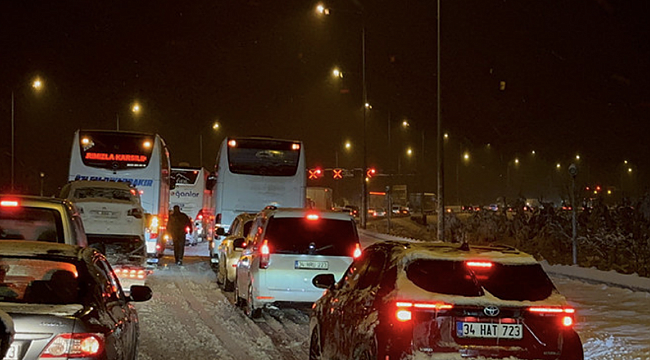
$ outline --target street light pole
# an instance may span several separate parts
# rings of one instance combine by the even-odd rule
[[[367,210],[368,206],[367,201],[367,183],[366,179],[367,163],[367,110],[368,106],[367,97],[366,74],[366,60],[365,37],[365,14],[362,10],[361,14],[362,20],[362,71],[363,93],[363,153],[362,182],[362,202],[361,225],[363,229],[366,229],[367,221]]]
[[[15,103],[14,97],[14,93],[12,90],[11,95],[11,192],[14,193],[15,183],[15,138],[15,120],[14,101]]]
[[[438,214],[438,227],[437,236],[438,240],[444,241],[444,187],[443,140],[441,110],[441,55],[440,32],[441,28],[440,9],[440,0],[437,0],[437,151],[437,159],[438,167],[437,171],[438,193],[438,206],[437,210]]]

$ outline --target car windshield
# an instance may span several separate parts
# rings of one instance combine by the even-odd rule
[[[77,267],[72,263],[29,258],[0,257],[0,302],[26,303],[37,304],[72,304],[81,303]]]
[[[87,199],[96,199],[115,200],[133,202],[137,202],[137,198],[130,189],[105,188],[90,187],[86,188],[79,188],[74,191],[74,200]]]
[[[64,243],[64,236],[62,222],[60,213],[54,209],[27,207],[17,207],[13,208],[0,208],[0,240],[31,240]]]
[[[526,301],[536,301],[548,298],[555,288],[553,284],[539,264],[514,264],[510,265],[495,263],[489,268],[478,268],[470,269],[464,261],[439,260],[435,259],[418,259],[408,264],[406,268],[407,278],[416,285],[428,291],[445,294],[464,296],[481,296],[486,291],[502,300]]]
[[[358,240],[354,222],[345,220],[323,219],[312,220],[302,218],[270,218],[265,237],[269,242],[272,253],[299,254],[313,254],[335,256],[352,256]]]

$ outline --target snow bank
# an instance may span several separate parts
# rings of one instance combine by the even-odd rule
[[[547,273],[559,276],[563,276],[586,281],[601,283],[606,285],[620,287],[638,291],[650,292],[650,278],[644,278],[634,274],[628,275],[619,273],[615,271],[602,271],[595,268],[583,268],[578,266],[556,265],[551,265],[542,260],[541,264]]]

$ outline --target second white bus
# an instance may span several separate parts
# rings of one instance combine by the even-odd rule
[[[215,183],[210,173],[204,168],[182,167],[172,167],[172,178],[174,179],[175,187],[170,193],[170,209],[177,204],[181,210],[191,218],[193,225],[193,229],[192,233],[193,243],[212,240],[214,229],[214,215],[213,190]]]
[[[220,232],[227,233],[231,223],[238,214],[245,212],[257,213],[269,205],[280,207],[305,207],[306,174],[304,148],[301,141],[256,137],[228,137],[222,143],[216,161],[217,182],[214,193],[215,212],[216,216],[215,225],[216,229],[223,228]],[[218,263],[217,252],[217,247],[222,237],[217,235],[209,245],[212,264]]]

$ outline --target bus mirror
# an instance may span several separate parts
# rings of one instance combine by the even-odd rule
[[[208,177],[206,183],[206,190],[213,190],[217,182],[217,177],[215,173],[211,172]]]
[[[245,249],[246,247],[245,238],[238,238],[233,241],[233,248],[236,249]]]
[[[170,176],[170,187],[169,185],[170,190],[174,190],[176,186],[176,180],[175,176]]]

